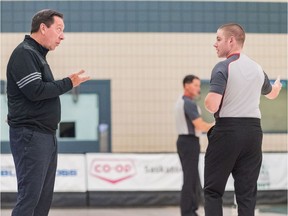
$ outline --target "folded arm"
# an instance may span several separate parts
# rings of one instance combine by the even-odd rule
[[[192,121],[193,124],[197,130],[204,132],[208,132],[208,130],[215,124],[213,123],[208,123],[204,121],[201,117],[198,118]]]
[[[212,92],[209,92],[206,97],[205,100],[205,108],[211,113],[216,113],[219,109],[221,102],[223,96],[220,94]]]

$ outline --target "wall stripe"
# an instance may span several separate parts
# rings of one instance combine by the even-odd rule
[[[31,19],[35,12],[44,8],[52,8],[64,13],[65,18],[66,32],[195,32],[200,32],[204,33],[215,32],[219,25],[229,22],[237,22],[243,25],[247,33],[287,33],[287,3],[283,2],[274,3],[270,2],[244,2],[188,1],[85,1],[2,1],[1,4],[1,32],[30,32],[30,27]]]

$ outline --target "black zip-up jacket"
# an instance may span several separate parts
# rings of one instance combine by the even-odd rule
[[[24,41],[17,46],[10,57],[7,68],[7,86],[8,108],[8,123],[10,127],[28,127],[44,133],[51,133],[55,134],[61,117],[61,108],[59,95],[60,95],[74,88],[69,77],[55,81],[51,70],[46,60],[46,54],[50,51],[42,46],[29,36],[26,34]]]

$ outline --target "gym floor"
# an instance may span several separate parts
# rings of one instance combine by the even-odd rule
[[[180,216],[180,212],[179,207],[172,206],[174,207],[162,207],[154,208],[156,207],[138,208],[113,208],[115,207],[107,208],[79,208],[75,209],[67,208],[63,209],[57,208],[52,208],[50,211],[49,216],[80,216],[78,215],[85,216],[94,216],[98,215],[105,216],[136,216],[134,215],[141,216]],[[287,215],[287,205],[281,205],[277,206],[257,206],[255,216],[282,216]],[[230,207],[224,207],[223,216],[236,216],[235,210]],[[11,216],[11,209],[1,209],[1,216]],[[203,206],[198,210],[199,216],[204,216],[204,211]]]

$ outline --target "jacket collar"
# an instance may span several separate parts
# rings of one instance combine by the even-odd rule
[[[49,50],[44,47],[41,45],[29,35],[25,35],[25,37],[24,41],[26,41],[28,43],[40,52],[41,55],[43,55],[43,57],[47,57],[46,56]]]

